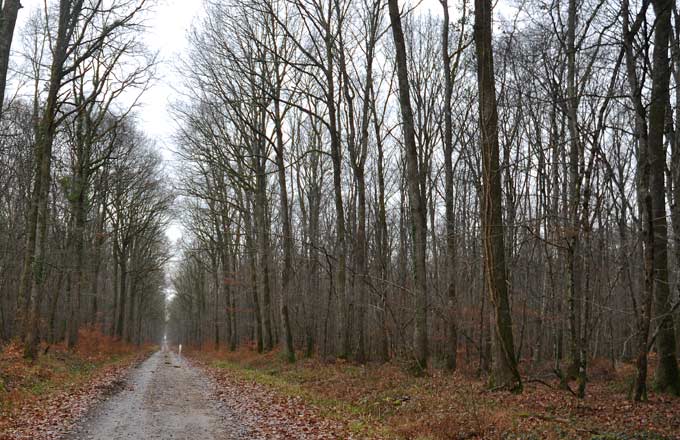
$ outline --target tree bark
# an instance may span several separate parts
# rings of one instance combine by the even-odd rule
[[[119,284],[119,294],[118,309],[116,318],[115,335],[118,340],[122,340],[125,333],[125,320],[127,303],[128,271],[127,264],[128,252],[126,247],[123,247],[118,258],[120,279]]]
[[[655,384],[657,389],[680,395],[680,376],[676,354],[676,343],[669,284],[668,265],[668,238],[667,233],[665,172],[666,168],[666,152],[664,137],[670,78],[670,71],[668,51],[669,47],[671,27],[672,0],[651,0],[657,18],[654,34],[654,46],[652,58],[652,90],[649,108],[649,155],[653,242],[654,306],[655,319],[658,323],[657,349],[659,354],[659,361],[656,369]]]
[[[388,0],[390,20],[395,47],[395,61],[397,72],[400,105],[402,120],[402,131],[404,139],[406,161],[407,181],[411,218],[413,224],[415,317],[414,324],[414,353],[415,367],[423,372],[427,367],[428,349],[428,330],[427,323],[428,303],[426,258],[427,238],[426,205],[423,199],[419,182],[423,171],[419,169],[418,151],[415,139],[414,119],[411,105],[408,72],[408,61],[399,8],[397,0]]]
[[[442,38],[442,60],[444,68],[444,158],[445,192],[446,244],[446,276],[448,335],[448,341],[446,349],[446,365],[449,370],[455,370],[457,366],[457,352],[458,342],[456,285],[455,281],[456,271],[456,247],[453,178],[453,146],[452,101],[453,85],[451,58],[449,44],[449,31],[450,25],[448,0],[440,0],[443,8]]]
[[[372,112],[378,153],[377,162],[377,176],[378,184],[377,193],[378,205],[377,214],[376,237],[378,252],[378,261],[380,269],[378,320],[380,340],[378,345],[379,349],[379,357],[381,361],[386,362],[389,360],[389,334],[387,324],[387,290],[388,268],[390,266],[389,247],[389,233],[387,223],[385,186],[384,157],[384,148],[382,139],[380,135],[380,126],[378,119],[376,107],[375,92],[372,87],[371,91],[372,101]]]
[[[288,306],[291,280],[293,275],[293,235],[290,216],[286,178],[286,171],[284,157],[284,145],[282,123],[282,118],[279,99],[280,85],[277,78],[276,90],[274,100],[274,113],[276,136],[276,154],[277,172],[280,194],[280,214],[282,218],[283,228],[284,268],[281,275],[282,279],[282,287],[280,309],[284,353],[288,362],[292,363],[295,362],[295,351],[293,343],[293,338],[289,315]],[[275,67],[278,75],[278,63]]]
[[[326,102],[328,109],[331,157],[333,169],[333,179],[336,231],[336,253],[337,257],[336,282],[336,288],[339,308],[338,312],[338,327],[340,344],[339,351],[340,357],[347,358],[350,350],[349,341],[346,335],[346,329],[349,324],[349,315],[345,305],[346,285],[346,253],[347,255],[345,216],[342,191],[342,163],[341,142],[337,122],[337,112],[335,100],[335,82],[333,77],[334,51],[335,50],[331,35],[326,35],[326,56],[328,63],[326,67],[326,81],[327,85],[326,96]]]
[[[639,401],[647,400],[648,346],[652,310],[653,288],[653,257],[652,252],[653,246],[651,201],[649,189],[650,176],[649,172],[647,112],[642,100],[642,88],[639,82],[633,46],[634,38],[634,31],[630,28],[629,19],[629,1],[623,0],[622,5],[623,39],[624,51],[630,95],[634,110],[635,132],[637,140],[637,151],[636,188],[638,203],[639,221],[642,238],[641,243],[643,259],[643,269],[644,277],[641,309],[637,310],[637,357],[636,362],[637,372],[634,388],[634,400]]]
[[[56,117],[59,107],[58,100],[64,74],[63,67],[66,61],[70,30],[74,23],[74,18],[79,16],[84,0],[78,0],[73,4],[66,0],[60,0],[58,27],[50,72],[48,91],[43,111],[36,129],[35,162],[35,175],[28,222],[28,241],[20,288],[19,297],[23,297],[30,291],[30,296],[27,316],[25,320],[26,326],[24,350],[25,357],[35,360],[40,337],[39,333],[40,315],[44,292],[45,271],[47,244],[48,205],[51,175],[51,165],[52,149],[56,132]]]
[[[482,226],[483,232],[485,276],[494,310],[494,352],[492,370],[488,385],[493,388],[505,388],[519,392],[523,389],[515,357],[511,311],[508,296],[508,278],[505,260],[504,235],[504,228],[502,216],[502,199],[501,176],[499,165],[498,121],[493,62],[492,43],[492,6],[490,0],[475,0],[475,20],[474,35],[477,58],[477,72],[479,95],[479,109],[482,155]]]

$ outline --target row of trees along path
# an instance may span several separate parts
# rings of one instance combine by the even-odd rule
[[[24,13],[19,0],[3,1],[0,24],[0,99],[4,96],[0,124],[0,298],[0,338],[3,342],[15,338],[22,340],[26,357],[36,359],[40,341],[51,343],[65,341],[69,350],[77,344],[79,328],[90,325],[132,343],[160,340],[165,319],[164,268],[170,251],[164,235],[173,199],[159,153],[140,128],[134,113],[142,93],[147,89],[156,69],[156,58],[143,44],[143,23],[149,7],[145,0],[61,0],[29,9],[20,30],[14,30],[18,14]],[[7,71],[14,72],[9,87]]]
[[[635,399],[647,399],[649,352],[656,352],[655,387],[680,395],[678,364],[678,263],[680,259],[680,111],[677,103],[680,78],[680,16],[673,0],[571,0],[561,3],[531,0],[495,16],[490,0],[439,1],[439,9],[401,8],[396,0],[300,0],[206,1],[206,10],[188,36],[189,48],[176,67],[184,79],[172,108],[176,123],[176,200],[154,143],[144,135],[132,111],[153,77],[157,60],[142,44],[146,0],[60,0],[28,17],[11,53],[20,2],[5,0],[0,21],[0,205],[0,339],[22,339],[27,357],[35,359],[40,341],[77,344],[79,327],[91,324],[132,343],[159,339],[168,316],[171,336],[182,343],[236,346],[252,341],[261,352],[280,344],[289,362],[298,354],[343,357],[357,361],[407,359],[416,373],[441,359],[451,371],[463,361],[489,374],[490,388],[522,391],[519,363],[530,372],[549,366],[566,385],[577,378],[577,395],[585,397],[590,359],[636,362]],[[186,233],[169,281],[175,294],[165,310],[165,271],[171,250],[163,235],[172,215],[180,218]],[[17,64],[21,93],[6,93],[11,63]]]

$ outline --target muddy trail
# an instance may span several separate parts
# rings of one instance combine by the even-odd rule
[[[71,440],[160,439],[168,440],[172,439],[213,440],[250,438],[248,426],[218,400],[211,397],[214,384],[198,369],[192,366],[183,358],[171,351],[164,349],[154,354],[131,373],[125,382],[121,384],[121,390],[97,406],[66,439]]]

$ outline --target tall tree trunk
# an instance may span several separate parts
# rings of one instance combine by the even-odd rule
[[[569,134],[569,162],[568,169],[569,197],[568,201],[569,227],[567,234],[567,285],[568,319],[570,338],[570,349],[571,363],[567,372],[567,377],[576,377],[580,360],[580,353],[578,349],[580,328],[578,320],[580,299],[582,294],[579,277],[580,271],[578,266],[580,250],[580,231],[579,214],[581,179],[579,168],[581,152],[577,114],[578,106],[578,99],[576,87],[576,59],[575,36],[577,13],[576,0],[569,0],[566,44],[567,56],[567,110]]]
[[[340,344],[339,351],[340,357],[345,358],[349,356],[349,341],[346,337],[346,328],[349,324],[349,316],[345,305],[346,285],[346,253],[347,255],[345,216],[342,191],[342,158],[340,134],[338,128],[335,98],[335,83],[333,69],[334,59],[333,54],[335,50],[331,35],[326,35],[326,56],[328,63],[326,70],[326,101],[328,112],[331,158],[333,169],[333,180],[336,229],[336,252],[337,257],[336,278],[336,289],[339,309],[338,320],[338,328]]]
[[[264,345],[262,308],[260,304],[259,295],[259,269],[256,258],[258,247],[254,239],[255,229],[253,226],[253,220],[249,210],[246,209],[243,214],[243,220],[245,224],[245,228],[246,248],[248,252],[248,263],[250,274],[250,288],[254,306],[255,324],[255,332],[257,349],[260,354],[264,351]],[[242,199],[241,206],[243,206],[244,197],[238,196]]]
[[[116,335],[117,312],[119,305],[119,263],[118,254],[116,251],[117,245],[117,241],[114,237],[113,245],[112,258],[113,271],[112,278],[113,305],[111,309],[112,313],[110,317],[110,326],[108,334],[113,337]]]
[[[377,178],[378,182],[377,195],[378,203],[376,233],[376,238],[378,250],[378,259],[380,270],[378,316],[378,320],[380,340],[378,345],[379,349],[379,357],[381,361],[386,362],[389,360],[389,338],[387,324],[387,284],[389,261],[389,242],[387,222],[385,187],[384,158],[384,149],[382,139],[380,135],[380,127],[377,115],[375,93],[372,87],[371,91],[372,103],[372,111],[376,141],[378,151],[377,166]]]
[[[24,297],[30,292],[27,312],[24,351],[25,358],[36,359],[39,340],[39,328],[41,308],[43,298],[47,244],[48,203],[51,177],[51,161],[53,144],[56,133],[56,118],[59,107],[59,95],[64,75],[63,67],[67,57],[70,35],[80,14],[84,0],[60,0],[58,26],[52,57],[48,90],[44,108],[36,129],[35,160],[35,174],[28,223],[28,240],[21,279],[19,297]]]
[[[680,376],[676,354],[676,345],[668,272],[668,244],[666,210],[666,187],[665,183],[666,153],[664,137],[670,78],[670,70],[668,52],[671,28],[671,16],[674,0],[651,0],[657,18],[655,24],[652,66],[652,90],[649,111],[649,154],[652,215],[654,280],[654,306],[655,318],[658,322],[657,348],[659,355],[659,361],[656,370],[655,385],[659,390],[672,392],[680,396]]]
[[[648,133],[646,109],[642,101],[642,88],[639,82],[633,46],[635,31],[631,29],[629,22],[629,1],[624,0],[622,4],[623,36],[624,51],[627,71],[627,78],[635,116],[635,132],[637,139],[637,152],[636,187],[639,215],[639,221],[642,238],[642,249],[644,278],[641,308],[636,309],[637,321],[637,358],[636,362],[637,372],[634,390],[634,400],[639,401],[647,399],[648,349],[653,297],[653,258],[652,212],[650,188],[650,171],[648,155]],[[645,14],[646,6],[641,13]]]
[[[74,184],[77,192],[73,205],[74,215],[74,280],[73,278],[74,286],[71,300],[69,303],[69,314],[67,340],[67,347],[72,350],[77,343],[80,320],[82,288],[84,281],[84,266],[86,208],[85,203],[85,181],[86,177],[83,174],[83,167],[79,166]]]
[[[353,95],[350,91],[350,82],[343,48],[340,64],[344,78],[344,92],[349,114],[350,136],[348,147],[356,184],[357,198],[357,216],[355,254],[355,270],[359,277],[359,282],[357,287],[358,297],[358,344],[356,360],[361,363],[367,361],[366,326],[365,317],[368,306],[367,295],[368,260],[367,255],[368,246],[367,239],[366,190],[365,167],[369,137],[369,127],[371,115],[371,104],[373,85],[373,67],[377,28],[380,17],[380,1],[374,1],[370,8],[370,15],[366,18],[369,22],[367,27],[365,84],[362,93],[361,122],[358,135],[358,142],[355,138],[354,113]]]
[[[444,68],[444,158],[445,192],[446,244],[446,276],[448,336],[448,341],[446,349],[446,365],[449,370],[455,370],[457,365],[457,351],[458,343],[456,286],[455,282],[456,272],[456,247],[453,178],[453,146],[452,101],[453,85],[451,58],[449,44],[449,31],[450,25],[448,0],[440,0],[442,5],[444,18],[442,25],[442,61]]]
[[[489,383],[492,388],[501,387],[520,392],[522,385],[515,357],[511,312],[508,295],[508,278],[505,260],[504,235],[504,228],[502,216],[502,193],[499,163],[498,120],[493,63],[492,42],[492,6],[490,0],[475,0],[475,21],[474,34],[477,58],[477,71],[479,95],[479,108],[482,154],[483,191],[482,202],[482,223],[484,250],[485,276],[494,310],[494,353],[492,370]]]
[[[407,182],[411,215],[411,219],[413,223],[415,312],[414,329],[414,360],[418,369],[423,370],[427,369],[428,347],[428,333],[427,320],[428,304],[426,259],[427,237],[426,206],[420,186],[420,173],[424,170],[419,170],[418,152],[415,140],[414,122],[410,96],[408,72],[408,61],[399,8],[397,0],[388,0],[390,20],[395,46],[395,60],[398,80],[399,98],[402,120],[402,131],[404,139],[407,175]]]
[[[274,114],[276,134],[276,155],[277,171],[280,194],[280,214],[282,218],[283,228],[284,266],[281,276],[282,278],[282,287],[280,309],[280,314],[284,353],[288,362],[292,363],[295,362],[295,352],[288,308],[291,280],[293,276],[293,235],[290,216],[286,178],[286,171],[284,157],[284,145],[282,123],[282,118],[279,99],[280,85],[277,84],[274,103]],[[276,67],[278,74],[278,64]]]
[[[671,206],[671,219],[673,235],[673,247],[676,264],[680,264],[680,106],[676,105],[674,113],[670,116],[673,120],[673,139],[671,145],[671,162],[670,166],[671,174],[671,181],[668,186],[672,186],[673,203]],[[676,84],[680,84],[680,26],[676,25],[674,31],[671,35],[671,61],[673,76]],[[680,313],[676,311],[675,315],[677,348],[680,352]],[[674,23],[680,23],[680,15],[677,9],[677,5],[674,4],[673,9]],[[680,98],[680,90],[675,86],[675,99],[677,103]],[[680,281],[676,279],[676,291],[680,291]]]
[[[264,141],[257,138],[256,142],[258,150],[257,155],[252,158],[254,170],[256,170],[255,201],[255,220],[259,265],[257,271],[260,275],[258,283],[262,291],[262,319],[263,349],[268,352],[273,348],[274,338],[272,331],[271,314],[270,250],[269,219],[266,194],[267,188],[266,162]]]
[[[138,264],[138,263],[135,253],[140,251],[137,249],[133,249],[133,256],[131,259],[131,267],[133,271],[128,278],[129,282],[128,293],[128,309],[125,320],[125,324],[123,333],[124,339],[127,343],[131,343],[134,337],[135,325],[135,318],[140,295],[138,283],[138,275],[134,271]],[[205,320],[200,321],[202,328],[206,325]],[[205,299],[203,299],[204,303],[205,305]],[[135,247],[138,247],[138,243]]]
[[[102,250],[105,240],[105,232],[104,228],[106,219],[105,207],[106,203],[106,195],[104,194],[100,205],[97,209],[97,221],[94,236],[94,240],[93,271],[91,285],[91,308],[92,324],[97,324],[98,319],[97,315],[99,311],[98,297],[99,293],[99,280],[102,263]]]
[[[222,296],[221,292],[224,278],[223,277],[221,258],[218,251],[213,251],[211,263],[212,263],[212,271],[214,275],[213,283],[214,281],[213,314],[213,341],[215,350],[219,350],[220,342],[219,320],[220,316],[220,299]]]
[[[119,256],[119,271],[120,275],[119,286],[119,297],[115,328],[115,335],[118,340],[122,340],[125,332],[124,329],[127,301],[128,274],[127,265],[127,248],[124,246]]]
[[[306,345],[306,356],[311,357],[314,351],[317,329],[314,309],[322,310],[321,294],[322,290],[320,268],[320,246],[319,241],[321,200],[323,181],[321,155],[313,152],[310,156],[310,167],[311,167],[307,193],[308,207],[309,240],[308,253],[309,257],[308,264],[311,289],[312,295],[307,296],[307,300]],[[318,148],[321,141],[320,131],[314,129],[312,144]],[[324,329],[324,342],[328,323],[326,319]],[[300,201],[304,200],[301,194]],[[327,349],[324,343],[323,350]]]

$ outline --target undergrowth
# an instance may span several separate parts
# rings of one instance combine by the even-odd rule
[[[19,342],[14,341],[3,347],[0,353],[0,419],[23,407],[27,403],[46,397],[58,391],[66,391],[73,387],[86,382],[102,367],[126,361],[142,352],[151,352],[152,346],[139,347],[117,341],[93,328],[80,329],[78,346],[73,350],[68,352],[63,344],[42,345],[38,359],[31,361],[23,358],[23,348]]]
[[[413,377],[399,364],[375,364],[359,365],[340,360],[305,359],[290,365],[275,351],[261,355],[248,347],[234,352],[202,350],[189,352],[211,367],[229,371],[241,378],[259,383],[287,396],[295,396],[318,408],[324,416],[341,421],[360,438],[441,439],[580,439],[603,440],[651,439],[655,440],[680,438],[680,400],[654,394],[648,403],[636,404],[627,399],[626,386],[635,370],[623,365],[615,371],[608,368],[605,362],[594,362],[586,400],[580,400],[559,388],[556,380],[549,379],[527,383],[522,395],[488,391],[483,380],[469,371],[452,373],[432,368],[425,377]]]

